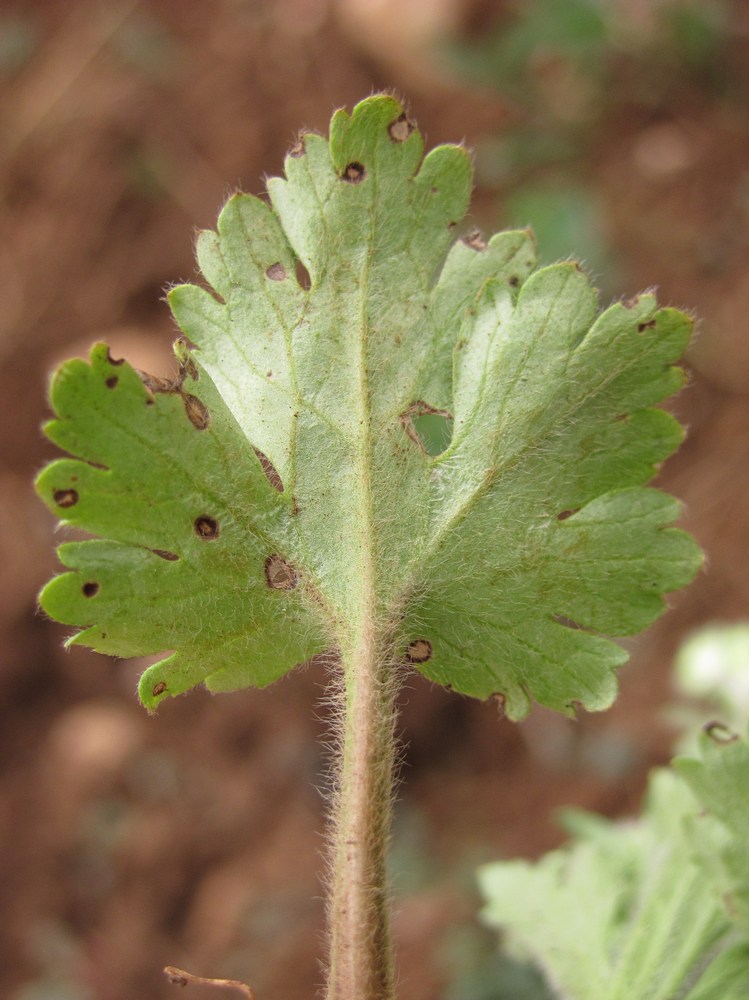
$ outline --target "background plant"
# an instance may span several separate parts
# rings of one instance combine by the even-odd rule
[[[724,722],[706,722],[699,742],[694,739],[694,721],[689,719],[690,748],[674,760],[672,768],[653,771],[641,816],[616,824],[589,813],[566,811],[561,818],[571,842],[537,862],[507,861],[484,867],[478,875],[487,904],[482,914],[488,923],[501,929],[504,951],[533,959],[555,997],[596,998],[604,989],[611,998],[637,995],[654,999],[727,1000],[749,996],[749,856],[745,837],[749,780],[749,744]],[[713,702],[725,719],[745,722],[746,626],[709,627],[690,639],[680,653],[677,677],[682,694]],[[682,725],[687,717],[682,703]]]

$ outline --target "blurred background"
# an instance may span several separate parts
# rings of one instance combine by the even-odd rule
[[[0,0],[0,397],[3,401],[0,543],[0,995],[15,1000],[159,1000],[175,994],[159,970],[166,964],[249,981],[260,1000],[310,1000],[321,979],[322,913],[319,883],[325,782],[323,669],[298,672],[264,692],[178,698],[150,719],[137,705],[133,689],[143,664],[60,648],[66,631],[36,614],[35,592],[55,570],[53,520],[33,497],[31,476],[56,453],[40,434],[48,375],[56,363],[102,339],[142,369],[168,371],[174,327],[162,298],[169,283],[194,277],[193,231],[211,226],[225,197],[237,187],[259,195],[301,127],[325,132],[332,111],[385,87],[406,98],[429,144],[464,140],[475,152],[476,190],[469,227],[534,226],[545,262],[575,254],[591,270],[607,302],[657,284],[661,301],[692,310],[700,324],[688,359],[693,382],[672,405],[690,433],[659,479],[686,504],[683,522],[709,554],[706,569],[659,623],[632,643],[619,701],[609,713],[570,722],[538,710],[520,726],[498,719],[496,708],[459,698],[411,676],[402,694],[403,769],[392,850],[401,995],[412,1000],[541,1000],[546,993],[531,972],[496,954],[495,939],[476,922],[475,866],[496,857],[535,856],[561,841],[553,810],[566,803],[620,816],[637,808],[648,766],[668,758],[674,735],[664,718],[675,652],[686,635],[706,622],[741,620],[749,614],[749,10],[744,0],[236,0]],[[214,993],[193,985],[194,1000]]]

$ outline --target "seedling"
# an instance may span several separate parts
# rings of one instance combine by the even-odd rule
[[[689,338],[691,322],[675,309],[659,309],[651,293],[598,312],[597,296],[582,268],[570,261],[534,271],[534,243],[527,230],[454,239],[469,202],[472,169],[466,149],[444,144],[423,157],[421,134],[396,99],[378,95],[332,117],[329,139],[304,133],[286,158],[285,177],[268,181],[269,202],[240,193],[228,200],[214,232],[200,233],[199,266],[211,288],[181,284],[168,297],[183,336],[175,344],[180,376],[172,380],[144,375],[97,344],[88,362],[69,360],[53,377],[48,436],[73,456],[50,464],[38,478],[39,493],[65,523],[100,537],[61,545],[59,558],[70,571],[49,582],[40,599],[47,614],[79,630],[67,641],[125,657],[174,651],[144,672],[139,697],[149,710],[201,683],[216,692],[269,684],[302,662],[324,654],[336,665],[331,697],[337,706],[337,787],[330,820],[328,1000],[388,1000],[394,994],[385,864],[393,785],[395,697],[403,678],[412,670],[468,696],[497,699],[511,720],[524,717],[534,701],[565,713],[608,708],[616,694],[615,671],[627,654],[608,637],[635,634],[663,612],[663,593],[687,584],[701,563],[694,541],[672,526],[680,510],[673,498],[643,486],[683,437],[676,419],[653,406],[683,385],[676,363]]]

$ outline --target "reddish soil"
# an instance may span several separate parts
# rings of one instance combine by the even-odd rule
[[[161,297],[168,283],[194,276],[193,228],[210,226],[226,194],[236,187],[260,193],[264,173],[277,171],[300,125],[325,131],[331,110],[384,87],[406,94],[430,144],[464,138],[473,146],[512,127],[519,109],[492,89],[469,89],[426,50],[431,31],[479,36],[495,15],[492,4],[443,0],[419,21],[418,4],[348,0],[71,2],[4,0],[0,22],[21,56],[0,56],[0,197],[3,239],[0,245],[0,397],[3,403],[0,542],[0,896],[0,995],[18,1000],[158,1000],[175,995],[159,970],[166,964],[251,981],[259,1000],[310,1000],[320,980],[322,917],[320,882],[325,775],[323,669],[296,673],[266,691],[213,698],[201,692],[174,701],[150,718],[135,704],[134,687],[142,662],[114,662],[83,650],[61,651],[65,630],[36,614],[34,594],[55,569],[52,519],[32,495],[31,477],[56,452],[41,436],[47,377],[55,362],[103,338],[140,368],[166,370],[174,328]],[[453,997],[448,959],[456,927],[474,927],[473,866],[493,857],[536,854],[560,841],[553,809],[570,803],[617,815],[636,808],[649,765],[667,759],[672,736],[658,714],[669,696],[672,655],[686,632],[707,621],[746,618],[749,607],[749,150],[747,28],[736,0],[728,54],[736,73],[723,91],[676,75],[651,106],[627,99],[626,80],[587,140],[579,172],[599,199],[621,291],[625,296],[658,282],[661,301],[690,308],[702,321],[690,358],[693,384],[674,404],[690,435],[659,481],[687,503],[683,520],[709,554],[707,568],[659,623],[634,642],[615,709],[571,723],[537,711],[520,727],[499,719],[495,707],[457,698],[412,676],[402,696],[403,772],[394,843],[399,892],[395,926],[404,996],[417,1000]],[[473,220],[488,231],[502,223],[503,190],[478,189]],[[195,1000],[214,993],[190,986]]]

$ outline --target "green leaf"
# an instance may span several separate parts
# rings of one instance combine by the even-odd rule
[[[487,922],[502,929],[504,940],[515,953],[534,959],[559,997],[577,1000],[714,1000],[737,1000],[749,997],[749,940],[735,930],[722,903],[706,848],[723,842],[729,855],[745,847],[746,830],[722,826],[714,817],[699,817],[699,806],[682,780],[671,770],[654,771],[642,818],[622,825],[577,812],[567,818],[575,838],[567,848],[552,852],[535,864],[517,860],[486,866],[478,875],[487,904],[482,914]],[[740,782],[729,761],[722,757],[711,773],[734,799],[746,795],[746,769]],[[696,836],[706,850],[695,850]]]
[[[725,731],[716,724],[710,724],[700,742],[701,759],[677,758],[674,766],[690,787],[706,811],[694,824],[693,835],[705,866],[711,869],[716,889],[716,898],[725,905],[729,914],[749,941],[749,825],[749,743]],[[749,982],[749,963],[745,972]]]
[[[264,684],[324,649],[349,648],[365,626],[389,637],[394,660],[471,696],[503,695],[510,717],[525,715],[532,699],[568,713],[576,701],[593,710],[607,706],[616,693],[612,671],[626,655],[606,637],[633,634],[663,610],[662,593],[686,584],[701,561],[695,544],[672,526],[679,506],[664,494],[641,488],[682,438],[673,417],[652,407],[683,384],[676,363],[689,337],[690,321],[647,296],[598,312],[596,293],[576,264],[564,263],[534,272],[534,240],[525,230],[453,242],[453,229],[467,210],[472,172],[465,149],[442,145],[423,157],[422,138],[393,97],[377,96],[333,117],[329,139],[304,134],[285,161],[285,177],[268,181],[269,201],[238,194],[223,208],[216,231],[199,235],[197,260],[211,288],[179,285],[168,296],[175,318],[195,348],[178,341],[180,375],[170,382],[144,378],[95,347],[89,364],[69,361],[54,379],[49,436],[75,458],[52,464],[38,480],[42,497],[66,523],[107,539],[66,544],[59,554],[71,571],[47,586],[40,603],[51,616],[82,629],[72,640],[121,655],[174,651],[144,675],[140,696],[149,707],[202,681],[215,691]]]
[[[213,691],[244,685],[244,664],[253,663],[253,684],[265,685],[286,672],[290,666],[324,648],[317,619],[298,589],[270,588],[266,578],[277,555],[279,528],[293,500],[277,493],[264,474],[260,462],[204,372],[196,382],[188,375],[179,392],[150,392],[129,364],[112,361],[104,344],[93,348],[90,365],[78,360],[65,363],[54,378],[51,401],[59,417],[45,428],[49,437],[78,458],[58,460],[46,468],[37,482],[41,495],[65,514],[66,523],[105,536],[106,540],[65,543],[58,551],[62,562],[72,570],[48,583],[41,600],[45,611],[64,623],[87,627],[71,639],[105,653],[130,656],[174,649],[173,655],[145,672],[140,695],[149,706],[166,693],[176,695],[205,680]],[[194,414],[209,414],[209,425],[199,430],[186,414],[189,406]]]

